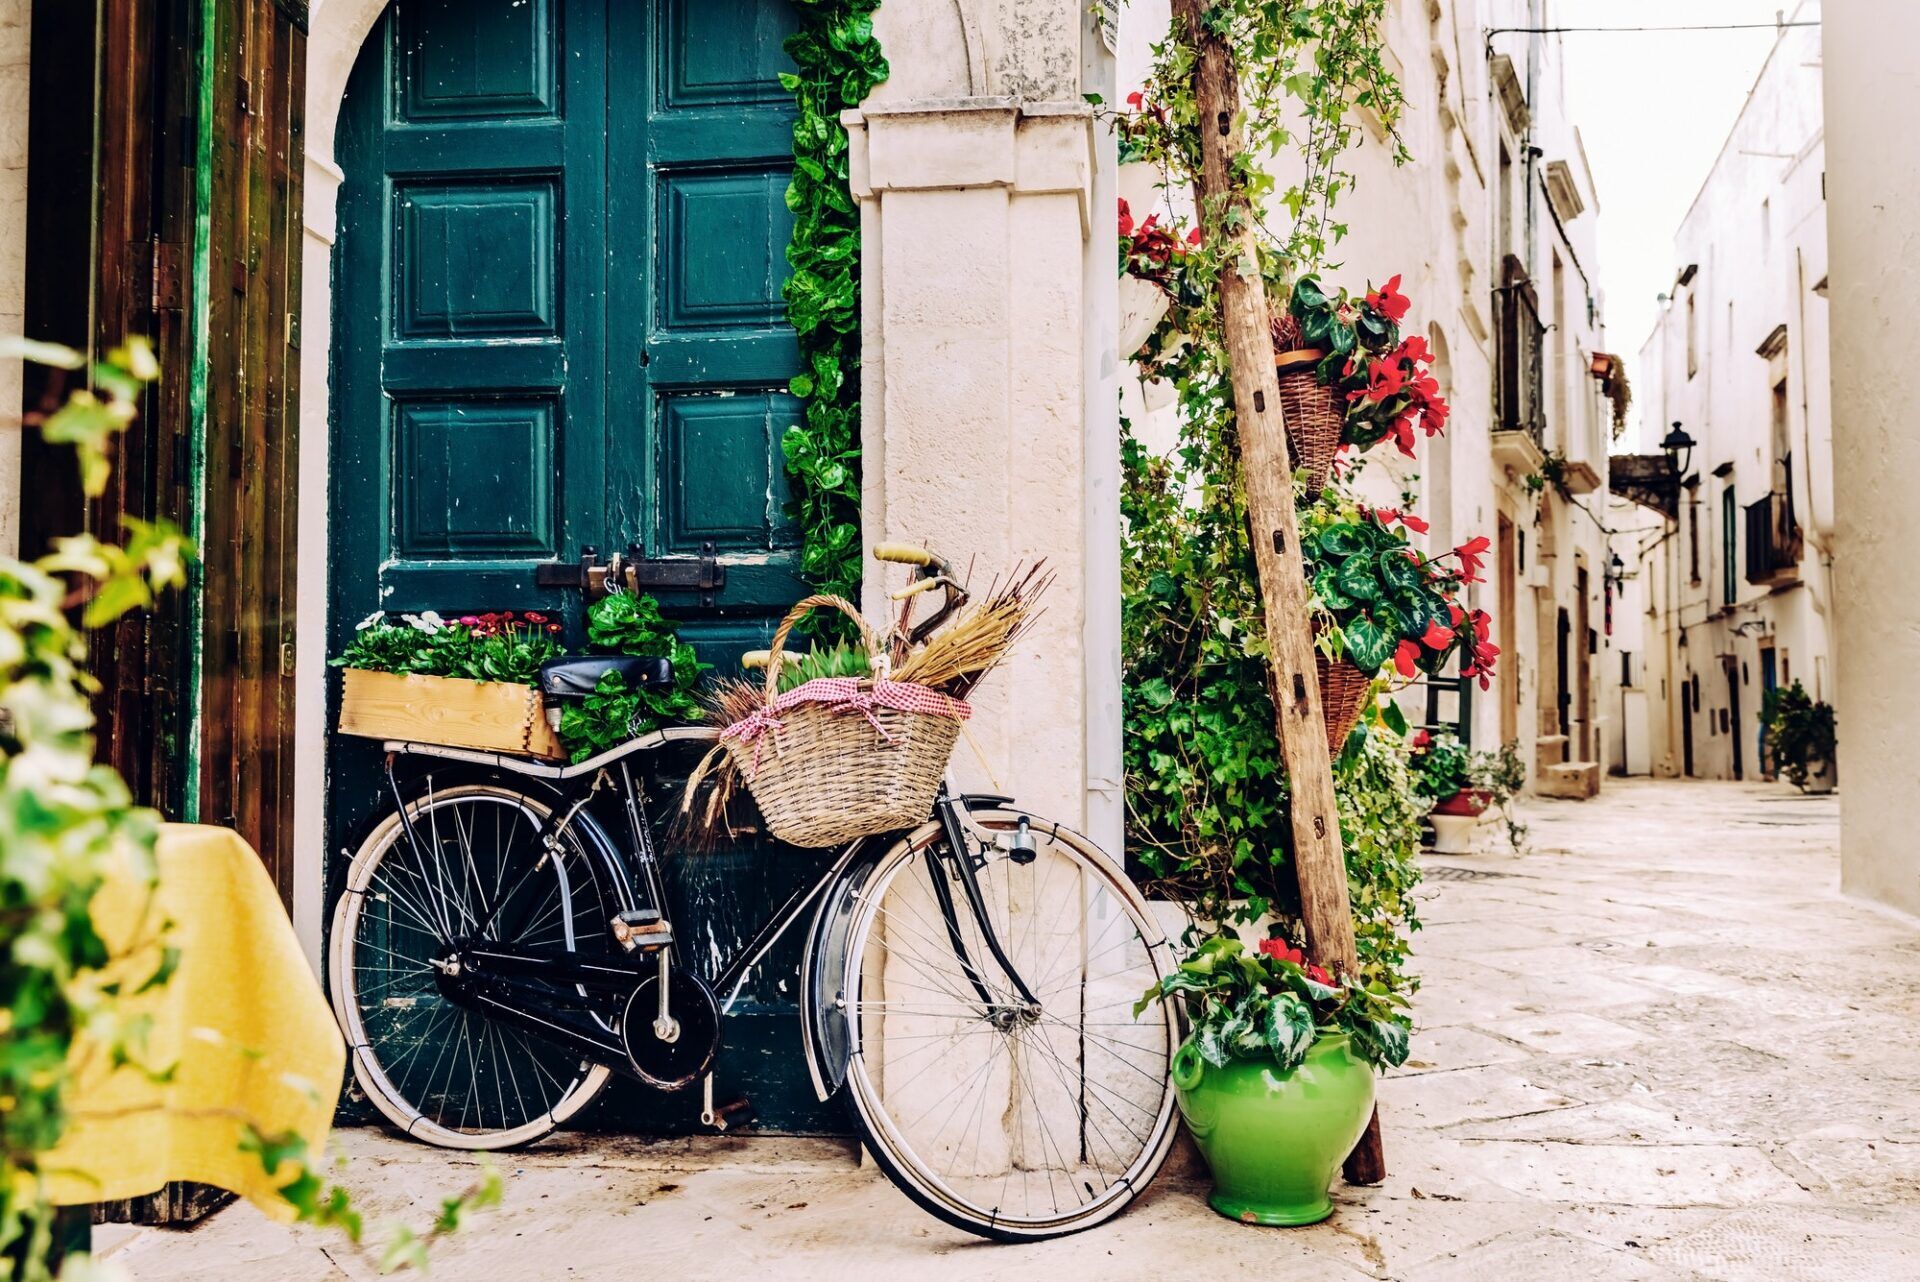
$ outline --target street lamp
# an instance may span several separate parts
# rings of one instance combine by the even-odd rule
[[[1611,556],[1609,564],[1605,572],[1605,579],[1608,585],[1616,591],[1620,591],[1627,576],[1625,563],[1616,551]]]
[[[1667,460],[1670,476],[1676,482],[1686,474],[1696,442],[1683,428],[1680,421],[1675,420],[1670,430],[1663,439],[1660,447]]]

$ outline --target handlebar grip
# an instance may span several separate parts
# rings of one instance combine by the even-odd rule
[[[936,588],[949,587],[949,582],[943,575],[934,577],[917,579],[905,587],[890,594],[890,599],[897,601],[905,600]]]
[[[893,562],[923,567],[933,565],[937,558],[928,550],[908,544],[900,543],[881,543],[872,548],[872,555],[876,560]]]

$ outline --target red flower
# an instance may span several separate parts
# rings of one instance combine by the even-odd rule
[[[1452,625],[1457,628],[1466,618],[1464,610],[1456,602],[1449,602],[1448,606]]]
[[[1441,651],[1453,642],[1455,635],[1453,630],[1435,620],[1430,622],[1429,626],[1421,639],[1422,644],[1435,651]]]
[[[1309,978],[1326,987],[1335,987],[1334,981],[1327,971],[1316,964],[1309,964],[1305,966],[1305,971]]]
[[[1418,643],[1407,639],[1402,639],[1396,648],[1393,660],[1396,669],[1403,678],[1412,679],[1418,675],[1417,663],[1420,657],[1420,648]]]
[[[1380,290],[1368,292],[1365,299],[1367,305],[1392,322],[1399,323],[1406,315],[1410,306],[1409,300],[1398,292],[1403,277],[1397,273]]]
[[[1129,204],[1123,197],[1118,200],[1118,229],[1120,235],[1130,237],[1134,230],[1134,222],[1130,212]]]
[[[1404,385],[1404,373],[1398,360],[1374,358],[1368,362],[1369,385],[1365,395],[1378,402],[1383,402],[1400,392]]]
[[[1258,949],[1261,954],[1274,959],[1299,965],[1304,962],[1304,953],[1291,947],[1284,939],[1264,939],[1259,942]]]
[[[1477,536],[1468,542],[1455,548],[1453,553],[1460,558],[1462,578],[1464,582],[1472,583],[1484,581],[1478,574],[1484,564],[1484,556],[1491,546],[1490,539],[1486,536]]]
[[[1142,108],[1144,99],[1141,91],[1136,90],[1128,95],[1125,100],[1128,106],[1137,112]]]
[[[1395,355],[1419,364],[1431,363],[1432,353],[1423,335],[1409,335],[1402,343]]]
[[[1430,748],[1432,744],[1432,736],[1429,730],[1423,728],[1416,733],[1411,742],[1412,748],[1416,751],[1424,751]]]
[[[1450,413],[1450,407],[1444,399],[1438,396],[1428,396],[1423,399],[1421,409],[1422,425],[1429,437],[1441,434]]]
[[[1414,439],[1411,423],[1414,414],[1410,411],[1393,422],[1388,429],[1388,434],[1393,440],[1397,448],[1407,457],[1415,458]]]
[[[1416,533],[1425,534],[1429,532],[1430,526],[1426,520],[1409,513],[1401,516],[1401,522],[1407,529]]]
[[[1202,241],[1202,229],[1197,225],[1191,229],[1187,237],[1187,243],[1191,246],[1198,246]]]

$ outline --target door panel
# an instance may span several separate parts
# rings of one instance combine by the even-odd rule
[[[342,113],[339,150],[345,174],[336,262],[331,639],[336,652],[370,611],[544,609],[569,622],[571,642],[582,644],[578,591],[535,586],[539,563],[638,547],[647,558],[716,556],[728,574],[721,592],[658,591],[705,661],[732,670],[741,651],[763,646],[783,610],[805,592],[778,441],[802,410],[786,389],[799,355],[781,300],[792,219],[784,200],[791,162],[791,101],[777,80],[795,15],[783,0],[397,0],[362,50]],[[837,1129],[839,1119],[811,1100],[794,1011],[795,937],[750,982],[726,1027],[721,1089],[746,1088],[766,1124],[800,1130]],[[705,942],[688,959],[703,970],[734,950],[823,856],[752,840],[670,862],[670,911]],[[330,842],[341,850],[384,801],[374,746],[341,739],[330,747]],[[648,1130],[680,1129],[698,1104],[632,1090],[616,1095],[615,1119]],[[668,812],[690,761],[665,762],[653,791],[655,813]]]

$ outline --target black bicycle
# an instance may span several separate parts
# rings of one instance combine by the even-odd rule
[[[1176,1009],[1163,1002],[1134,1017],[1137,997],[1173,965],[1163,931],[1117,863],[1083,836],[999,796],[940,794],[922,826],[848,844],[818,879],[800,888],[709,984],[684,963],[680,942],[696,925],[666,919],[661,859],[635,763],[666,745],[715,737],[709,728],[657,730],[574,766],[404,741],[385,745],[395,804],[355,854],[335,913],[329,951],[331,994],[361,1088],[394,1126],[422,1141],[467,1150],[527,1145],[578,1114],[618,1072],[663,1091],[703,1089],[702,1123],[726,1129],[711,1092],[725,1014],[753,968],[788,929],[807,929],[799,976],[803,1051],[820,1099],[841,1095],[873,1160],[916,1203],[953,1225],[996,1240],[1035,1240],[1085,1229],[1117,1215],[1158,1172],[1174,1137],[1170,1058],[1182,1034]],[[939,559],[912,548],[888,547],[875,554],[917,566],[905,596],[938,587],[945,592],[934,626],[965,596]],[[664,660],[565,660],[542,678],[561,687],[591,682],[612,661],[636,684],[669,679]],[[410,757],[460,764],[461,783],[402,787],[397,764]]]

